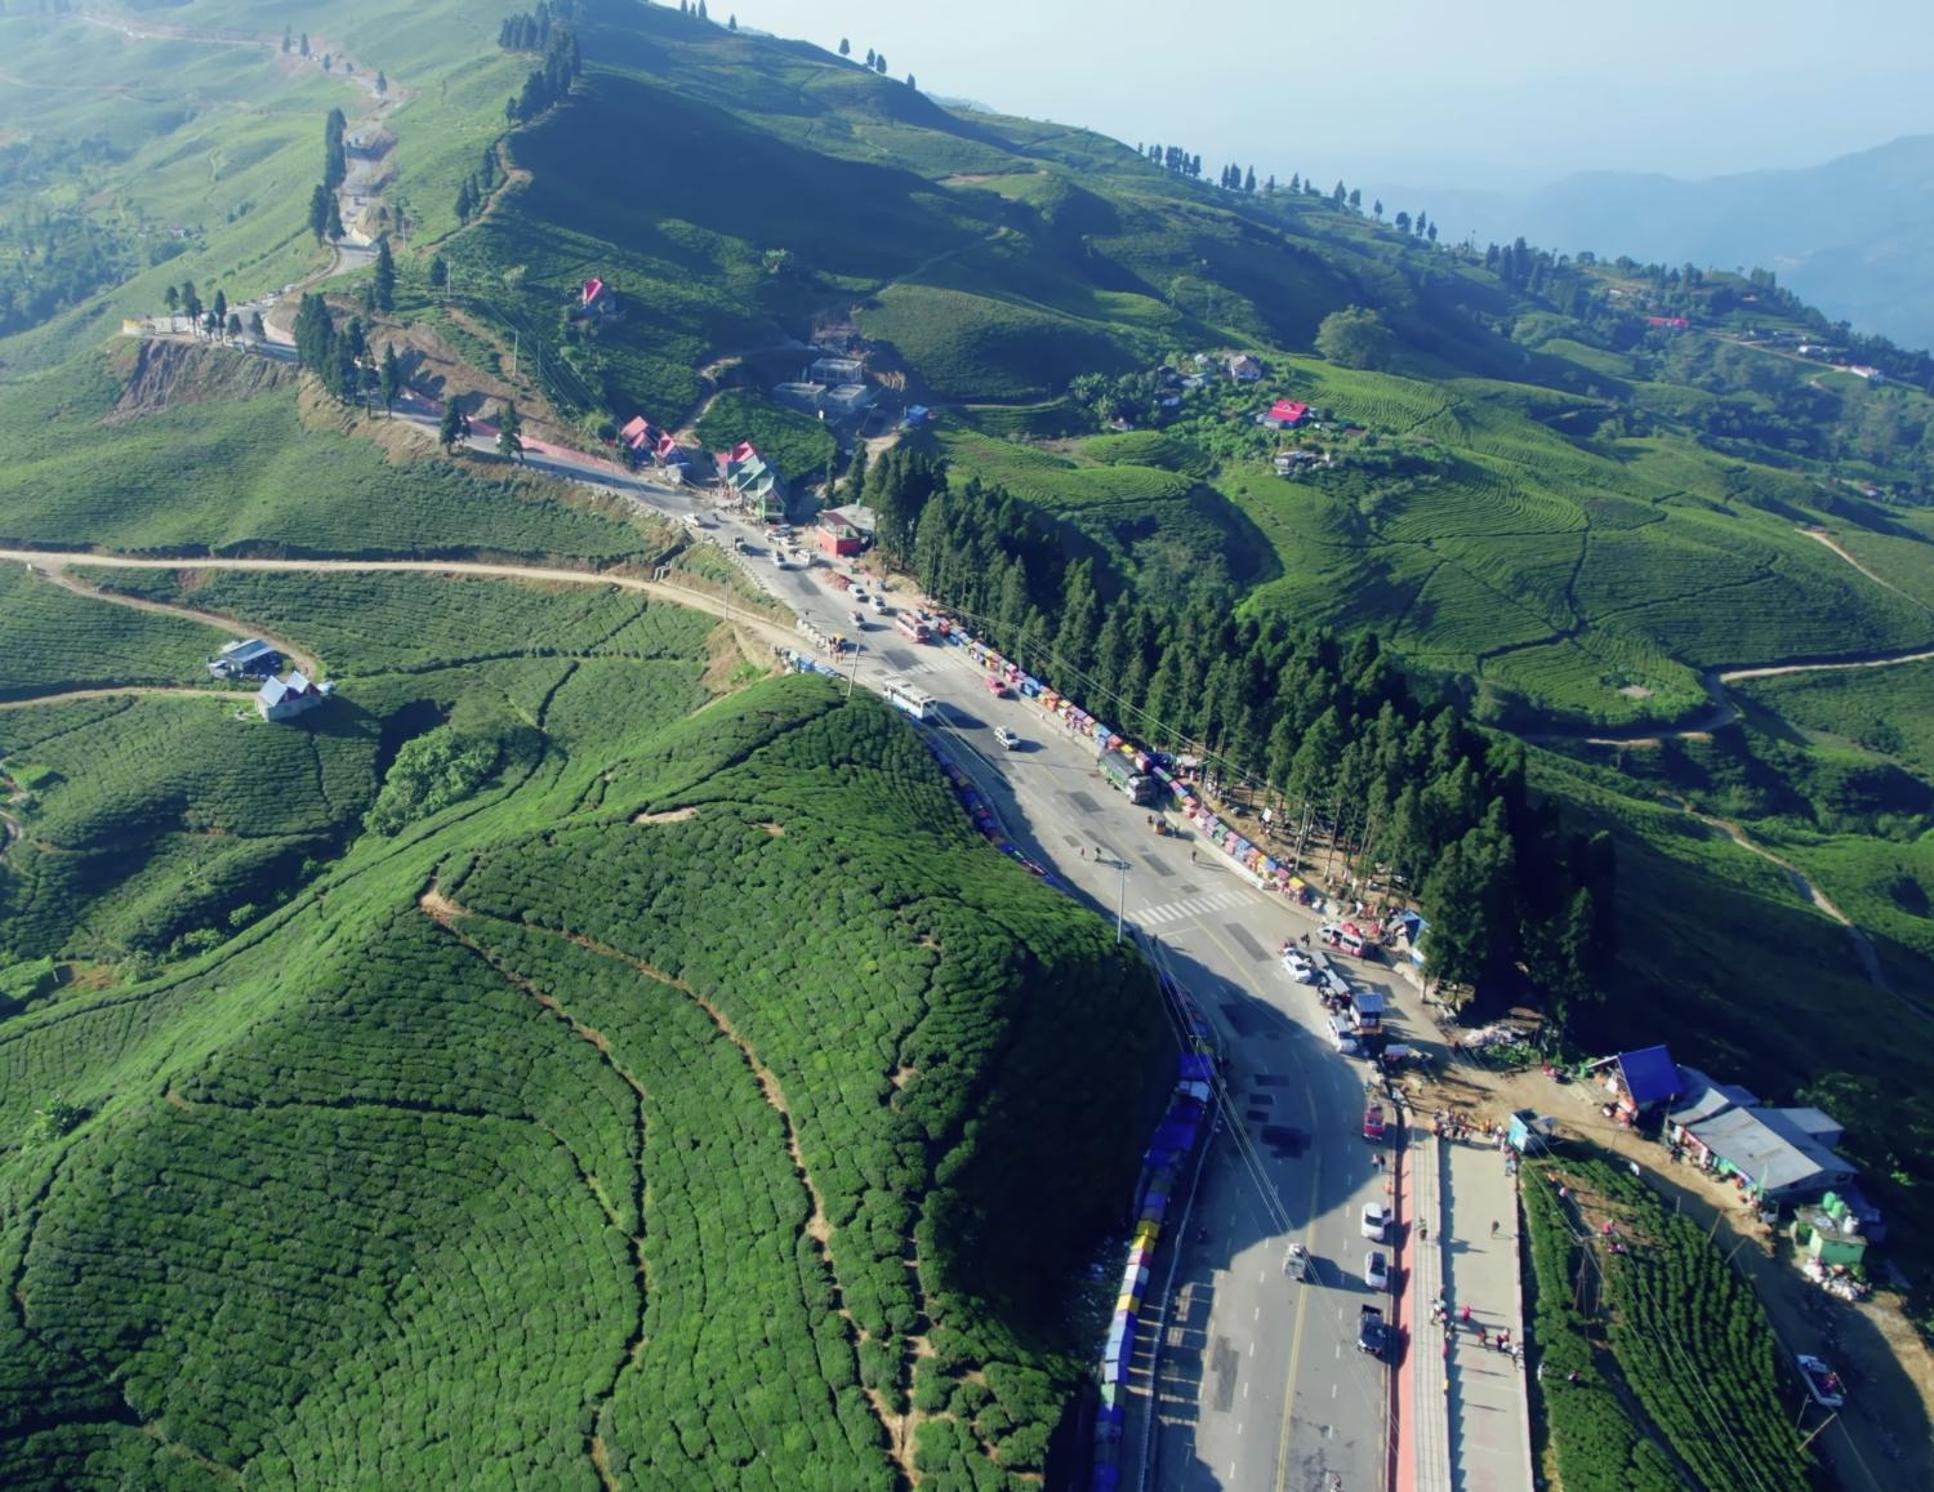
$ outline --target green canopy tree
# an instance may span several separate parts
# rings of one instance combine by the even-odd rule
[[[1363,369],[1377,369],[1387,366],[1395,339],[1378,312],[1359,306],[1353,306],[1327,315],[1319,327],[1316,338],[1316,349],[1325,358],[1344,367]]]

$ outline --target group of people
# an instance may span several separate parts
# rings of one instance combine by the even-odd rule
[[[1448,1361],[1452,1337],[1459,1328],[1474,1332],[1479,1347],[1500,1351],[1521,1366],[1525,1357],[1522,1342],[1513,1342],[1510,1331],[1502,1328],[1494,1332],[1474,1318],[1472,1308],[1467,1304],[1460,1307],[1454,1315],[1441,1287],[1433,1307],[1433,1316],[1444,1332],[1443,1355]]]

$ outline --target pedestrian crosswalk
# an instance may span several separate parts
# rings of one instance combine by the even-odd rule
[[[1202,916],[1210,912],[1231,909],[1247,900],[1246,890],[1230,888],[1180,899],[1140,909],[1134,915],[1134,920],[1145,925],[1158,925],[1184,918]]]

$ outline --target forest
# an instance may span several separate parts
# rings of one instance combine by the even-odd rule
[[[1097,556],[1071,553],[1059,528],[1000,489],[972,477],[960,483],[918,452],[895,450],[864,474],[864,493],[876,510],[881,549],[918,576],[925,591],[984,630],[1008,656],[1157,749],[1204,757],[1215,774],[1254,786],[1298,827],[1299,851],[1321,835],[1341,854],[1344,869],[1370,883],[1384,876],[1414,895],[1433,930],[1427,947],[1433,976],[1464,984],[1505,978],[1520,964],[1558,1009],[1592,998],[1617,949],[1612,915],[1615,867],[1609,836],[1568,830],[1556,808],[1527,791],[1523,748],[1476,731],[1456,703],[1418,696],[1371,632],[1348,639],[1238,609],[1230,592],[1209,587],[1192,596],[1145,596]]]

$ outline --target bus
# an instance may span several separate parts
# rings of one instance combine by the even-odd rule
[[[927,643],[930,639],[930,631],[926,624],[917,618],[903,612],[896,616],[894,623],[895,629],[908,639],[917,643]]]
[[[890,704],[906,713],[918,722],[925,722],[937,717],[939,706],[932,696],[921,690],[897,683],[888,683],[884,691],[885,697]]]

